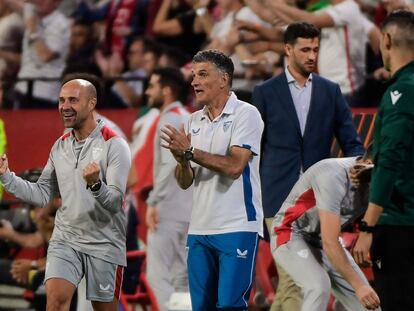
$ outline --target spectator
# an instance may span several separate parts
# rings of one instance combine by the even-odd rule
[[[9,80],[15,78],[20,65],[21,49],[24,27],[22,19],[20,15],[12,10],[12,8],[6,0],[0,0],[0,78],[10,84]]]
[[[122,57],[127,53],[127,48],[130,44],[133,38],[144,33],[146,24],[147,14],[147,9],[149,1],[145,0],[140,1],[136,0],[111,0],[102,2],[94,5],[88,0],[82,0],[76,11],[73,15],[77,18],[88,20],[90,23],[104,21],[104,26],[100,37],[103,44],[103,51],[104,55],[109,57],[113,54],[117,54]]]
[[[392,13],[385,19],[382,29],[381,52],[384,66],[391,74],[389,85],[383,96],[379,110],[375,121],[373,151],[375,165],[372,174],[368,208],[363,218],[362,226],[354,251],[354,257],[359,264],[372,264],[377,288],[384,311],[395,310],[409,310],[414,309],[414,299],[406,289],[411,288],[414,275],[414,264],[412,258],[412,254],[414,250],[414,151],[414,109],[413,105],[414,89],[414,12],[400,10]],[[372,256],[368,253],[372,245]]]
[[[108,75],[109,77],[130,79],[132,80],[116,79],[110,91],[115,95],[114,101],[119,103],[119,106],[128,107],[137,107],[141,102],[144,89],[144,81],[148,76],[145,70],[145,61],[144,57],[147,40],[143,37],[136,37],[128,48],[127,65],[128,70],[123,72],[125,66],[120,58],[113,58]]]
[[[148,280],[156,296],[161,311],[169,310],[168,303],[171,296],[174,292],[188,292],[188,282],[186,262],[186,243],[192,204],[192,191],[188,189],[185,191],[178,187],[174,177],[176,162],[170,152],[161,146],[161,140],[158,133],[154,141],[154,185],[147,199],[146,223],[149,230],[147,237],[147,274]],[[157,69],[152,73],[146,93],[149,107],[160,109],[160,118],[157,126],[157,134],[161,128],[168,124],[178,128],[188,121],[188,113],[181,102],[185,101],[186,93],[186,83],[178,68],[168,68]]]
[[[204,2],[206,1],[178,0],[163,0],[161,6],[158,11],[153,26],[153,32],[158,40],[160,42],[166,45],[181,49],[186,55],[189,58],[199,51],[206,38],[206,33],[203,27],[201,19],[204,18],[202,13],[207,11],[206,7],[198,8],[200,2]]]
[[[91,24],[84,20],[75,20],[71,27],[71,34],[69,46],[69,54],[66,63],[66,68],[76,66],[80,64],[83,66],[91,66],[95,65],[95,51],[97,42],[93,27]]]
[[[148,78],[150,76],[155,69],[159,66],[159,60],[162,54],[162,45],[161,45],[155,41],[148,41],[145,47],[144,58],[144,69]]]
[[[260,171],[261,175],[264,215],[268,231],[272,229],[271,222],[295,183],[303,172],[315,163],[330,156],[330,149],[335,136],[346,156],[353,156],[363,154],[364,150],[353,123],[350,111],[342,95],[338,85],[313,73],[318,55],[320,32],[315,26],[307,23],[292,23],[286,30],[284,39],[288,65],[283,73],[266,81],[255,88],[253,95],[253,103],[258,109],[265,124],[265,129],[262,141],[263,154]],[[299,310],[302,296],[300,291],[281,267],[277,265],[279,278],[278,293],[272,307],[276,309],[282,304],[289,310]]]
[[[232,61],[224,54],[215,50],[206,50],[196,54],[193,59],[193,79],[192,83],[198,103],[204,105],[203,109],[192,114],[186,128],[176,129],[168,124],[162,130],[163,146],[172,152],[177,162],[175,175],[179,186],[185,189],[194,184],[193,210],[191,216],[188,240],[188,269],[192,309],[207,311],[219,309],[228,310],[246,310],[253,279],[258,237],[262,235],[262,215],[259,174],[260,142],[263,129],[263,123],[257,109],[245,102],[238,100],[234,93],[230,92],[234,68]]]
[[[168,46],[163,46],[162,51],[162,53],[159,59],[159,67],[169,67],[180,68],[184,66],[188,63],[188,61],[184,53],[179,49],[174,47]]]
[[[0,228],[0,238],[19,245],[20,246],[26,248],[40,248],[48,243],[52,234],[54,223],[54,215],[57,209],[60,205],[60,198],[53,201],[53,203],[45,207],[45,211],[40,208],[35,208],[33,213],[34,217],[33,221],[37,230],[33,233],[26,233],[17,231],[12,225],[11,222],[5,219],[0,220],[2,225]],[[30,279],[29,272],[31,269],[43,271],[45,270],[46,258],[39,258],[38,260],[20,259],[13,260],[7,259],[0,259],[0,269],[2,284],[26,286],[30,287]],[[30,213],[26,213],[26,217],[30,217]]]
[[[65,66],[65,61],[67,56],[70,37],[70,28],[69,21],[62,13],[57,10],[60,0],[33,0],[33,3],[26,3],[24,7],[24,19],[26,28],[24,33],[22,59],[21,67],[17,77],[21,79],[25,78],[34,80],[44,78],[56,79],[56,81],[34,81],[32,86],[26,81],[21,81],[16,84],[16,103],[17,107],[26,108],[57,108],[57,102],[53,99],[58,97],[59,89],[59,80]]]
[[[267,24],[261,19],[247,6],[245,6],[243,1],[239,0],[223,0],[218,2],[218,6],[221,11],[221,16],[218,22],[214,25],[209,33],[209,39],[208,48],[221,50],[231,57],[235,65],[235,73],[237,74],[244,73],[245,69],[240,62],[246,58],[250,58],[250,54],[246,50],[245,46],[235,43],[234,32],[237,21],[250,21],[257,25],[262,26]],[[251,91],[252,87],[248,85],[246,86],[244,81],[234,80],[234,88],[238,89],[242,88]],[[242,41],[239,36],[236,40]]]

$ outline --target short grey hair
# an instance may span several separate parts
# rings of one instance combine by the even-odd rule
[[[229,85],[231,88],[233,78],[234,70],[234,65],[231,59],[226,55],[222,52],[218,50],[210,49],[211,50],[206,50],[198,52],[193,58],[192,62],[197,63],[208,62],[214,64],[218,70],[228,75],[229,77]]]

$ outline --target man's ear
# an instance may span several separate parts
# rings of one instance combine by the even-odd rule
[[[228,74],[226,73],[225,73],[221,75],[220,82],[220,87],[221,89],[225,87],[229,84],[229,80],[230,78]]]
[[[93,110],[95,109],[97,103],[97,99],[95,98],[93,98],[89,100],[90,109]]]
[[[390,50],[392,45],[392,41],[391,36],[389,32],[385,32],[383,35],[383,39],[382,37],[383,42],[383,46],[388,50]]]
[[[285,44],[284,47],[284,49],[286,56],[290,56],[292,52],[293,46],[289,44]]]

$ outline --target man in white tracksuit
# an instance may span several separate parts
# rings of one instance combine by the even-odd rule
[[[146,222],[149,229],[147,239],[148,244],[147,251],[147,277],[155,294],[161,311],[168,310],[167,304],[173,292],[188,292],[188,280],[186,262],[186,243],[192,204],[192,188],[183,191],[177,184],[174,177],[176,162],[169,150],[161,147],[160,130],[166,123],[178,127],[183,126],[188,120],[189,113],[185,110],[180,100],[185,94],[185,82],[180,70],[173,68],[162,68],[156,70],[152,73],[146,93],[148,97],[148,102],[151,107],[160,109],[160,116],[157,127],[157,132],[154,139],[154,186],[147,200]]]

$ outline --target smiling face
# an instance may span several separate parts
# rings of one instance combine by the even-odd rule
[[[218,70],[214,64],[210,62],[200,62],[196,63],[193,63],[193,67],[192,71],[193,79],[191,84],[195,92],[196,100],[198,104],[207,105],[212,102],[217,98],[224,93],[228,94],[228,83],[229,78],[227,74]]]
[[[288,43],[285,46],[285,51],[288,57],[289,69],[294,71],[306,77],[315,70],[319,48],[319,37],[313,38],[297,38],[296,42],[292,45]]]
[[[62,118],[65,127],[80,131],[84,128],[87,121],[93,119],[92,112],[96,103],[96,99],[88,92],[87,85],[82,83],[82,80],[71,80],[62,86],[59,98],[59,112]]]

